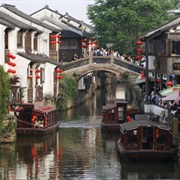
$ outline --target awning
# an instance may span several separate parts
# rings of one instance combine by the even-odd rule
[[[161,91],[159,91],[159,94],[162,96],[167,96],[173,93],[174,91],[179,90],[180,90],[180,84],[176,84],[175,86],[171,87],[168,88]]]

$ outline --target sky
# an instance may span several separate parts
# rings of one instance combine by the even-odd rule
[[[48,5],[50,9],[55,10],[57,10],[60,14],[64,14],[67,12],[68,14],[76,19],[83,21],[86,23],[90,24],[90,20],[88,20],[88,18],[86,14],[87,12],[87,6],[89,5],[93,5],[95,2],[95,0],[28,0],[0,0],[0,5],[5,4],[15,5],[17,9],[18,9],[29,15],[43,8],[47,5]]]

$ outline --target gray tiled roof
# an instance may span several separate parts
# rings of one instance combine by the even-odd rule
[[[169,22],[165,23],[160,26],[156,28],[151,30],[144,34],[139,37],[140,39],[152,36],[152,35],[157,34],[160,32],[166,31],[167,30],[178,25],[180,25],[180,17],[176,17],[175,19]]]
[[[14,29],[15,29],[15,26],[5,20],[4,21],[1,17],[0,21],[0,25],[1,24],[9,28]],[[1,16],[1,15],[0,14],[0,16]]]
[[[58,25],[61,29],[66,30],[74,31],[76,33],[80,35],[83,35],[81,34],[86,33],[85,31],[87,30],[81,30],[81,29],[77,27],[72,25],[73,24],[66,22],[68,21],[62,21],[62,23],[58,24],[56,24],[58,23],[54,21],[53,18],[50,18],[46,16],[44,16],[42,20],[46,20],[54,24]],[[65,18],[69,21],[73,21],[77,23],[78,24],[80,25],[78,26],[84,25],[92,29],[93,29],[92,26],[87,24],[82,21],[76,19],[71,16],[67,13],[64,15],[60,14],[59,12],[55,10],[55,11],[49,8],[49,6],[45,6],[45,7],[32,14],[31,15],[31,16],[36,13],[42,11],[44,9],[46,9],[54,13],[55,13],[61,17],[59,18]]]
[[[70,30],[62,30],[61,33],[62,37],[74,37],[79,38],[77,37],[82,38],[82,35],[79,34]]]
[[[53,32],[59,32],[59,29],[55,28],[54,27],[44,23],[43,22],[32,17],[17,9],[15,6],[7,4],[4,4],[1,6],[7,9],[17,15],[34,23],[43,27],[52,31]]]
[[[0,14],[1,20],[7,21],[5,22],[8,23],[14,26],[14,27],[18,27],[24,30],[29,30],[29,29],[33,30],[37,30],[38,29],[34,27],[26,24],[16,19],[11,16],[0,11]]]
[[[21,52],[17,53],[18,55],[23,57],[31,61],[31,62],[46,63],[47,62],[58,66],[59,65],[61,64],[57,62],[56,62],[53,60],[48,58],[47,56],[38,54],[34,54],[20,53]]]

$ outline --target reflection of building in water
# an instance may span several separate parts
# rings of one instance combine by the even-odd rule
[[[56,167],[56,163],[57,163],[62,160],[58,158],[61,157],[57,154],[60,153],[60,149],[56,149],[57,153],[51,150],[55,147],[60,148],[57,145],[58,140],[56,139],[58,138],[57,133],[53,133],[55,134],[51,134],[47,137],[48,136],[42,137],[17,137],[16,146],[17,157],[18,161],[23,161],[20,163],[25,165],[23,166],[27,168],[22,168],[22,170],[19,169],[17,172],[13,172],[14,174],[15,179],[18,179],[19,174],[21,174],[21,178],[24,171],[27,171],[26,174],[27,179],[41,179],[41,174],[46,174],[46,178],[49,179],[55,179],[56,173],[54,173],[54,174],[50,172],[51,168],[52,167]],[[57,162],[54,161],[55,158]]]

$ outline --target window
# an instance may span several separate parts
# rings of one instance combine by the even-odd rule
[[[38,50],[38,34],[35,34],[34,37],[34,50]]]
[[[27,53],[31,53],[31,32],[27,32],[26,34],[25,41],[25,48]]]
[[[155,46],[156,51],[156,55],[159,56],[164,56],[166,53],[166,41],[162,39],[163,40],[156,40],[156,48]]]
[[[41,68],[41,75],[40,73],[41,79],[41,84],[45,82],[45,73],[44,68]]]
[[[180,41],[172,41],[172,54],[180,55]]]
[[[124,108],[122,107],[118,107],[118,119],[122,121],[124,120]]]
[[[6,29],[5,34],[5,49],[8,49],[8,31]]]
[[[21,31],[19,31],[17,35],[17,47],[19,48],[23,47],[23,32]]]

